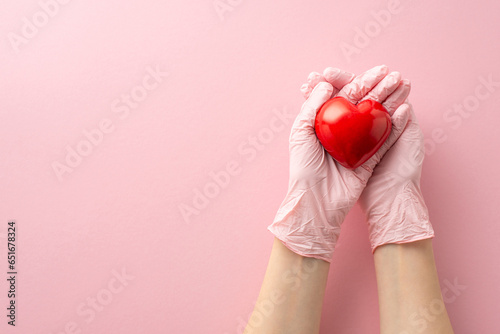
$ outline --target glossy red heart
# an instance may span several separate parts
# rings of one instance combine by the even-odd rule
[[[384,107],[380,103],[370,100],[365,100],[356,105],[353,104],[343,97],[334,97],[323,104],[316,116],[315,123],[315,128],[316,134],[322,145],[331,156],[343,166],[350,169],[357,168],[374,155],[383,144],[389,135],[391,130],[391,121],[390,116]]]

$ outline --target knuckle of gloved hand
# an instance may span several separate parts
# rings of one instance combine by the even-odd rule
[[[393,101],[388,101],[384,103],[384,107],[385,106],[387,110],[393,110],[397,109],[396,107],[396,103]],[[398,117],[397,115],[396,117]]]
[[[356,82],[346,86],[345,88],[345,92],[346,96],[350,99],[355,96],[360,89]]]
[[[315,87],[314,90],[315,90],[319,93],[323,94],[327,94],[331,92],[332,91],[332,87],[330,83],[324,81],[320,81]]]
[[[319,73],[315,72],[311,72],[308,76],[308,82],[314,82],[318,80],[321,76]]]
[[[327,67],[323,72],[323,76],[329,81],[333,81],[333,80],[337,79],[340,73],[340,70],[336,68],[331,67]]]
[[[304,83],[300,88],[301,93],[305,96],[307,97],[310,93],[312,91],[312,87],[307,83]]]

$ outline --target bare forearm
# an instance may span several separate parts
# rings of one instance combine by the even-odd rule
[[[279,240],[275,239],[265,278],[254,310],[244,333],[249,334],[274,333],[303,334],[311,334],[318,333],[323,300],[329,268],[329,263],[318,259],[300,256],[286,248]]]
[[[431,239],[402,244],[389,244],[378,247],[374,253],[375,264],[379,295],[381,334],[390,333],[404,334],[417,333],[431,333],[448,334],[453,332],[443,300],[439,284],[434,258]]]

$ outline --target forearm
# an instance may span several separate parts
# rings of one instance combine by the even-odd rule
[[[443,300],[439,284],[437,271],[435,265],[431,238],[425,240],[402,244],[389,244],[378,247],[374,252],[374,256],[379,295],[381,330],[382,334],[388,333],[392,334],[429,333],[449,334],[453,332]]]
[[[276,333],[299,334],[313,334],[319,332],[320,319],[329,268],[329,263],[318,259],[300,256],[286,248],[279,240],[275,239],[264,281],[255,307],[244,334]]]

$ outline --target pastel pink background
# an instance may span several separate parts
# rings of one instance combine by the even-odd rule
[[[458,292],[446,306],[457,333],[498,334],[500,231],[500,160],[499,155],[500,87],[496,87],[466,118],[445,119],[453,105],[470,101],[482,77],[500,81],[500,46],[499,1],[400,1],[399,11],[381,31],[372,30],[368,45],[349,58],[340,49],[343,42],[354,46],[355,28],[375,27],[373,13],[388,9],[388,1],[230,1],[232,10],[219,16],[212,1],[72,1],[60,6],[56,14],[16,53],[8,38],[10,32],[21,34],[24,17],[30,18],[42,9],[36,0],[1,2],[0,7],[0,262],[1,333],[71,333],[64,328],[74,321],[81,333],[238,333],[250,313],[259,291],[273,238],[267,230],[286,192],[288,177],[288,136],[292,120],[254,155],[240,153],[239,146],[250,150],[249,138],[265,131],[276,110],[297,114],[303,101],[299,88],[309,73],[333,66],[359,73],[383,62],[413,82],[411,98],[426,138],[432,141],[433,131],[443,131],[446,136],[425,159],[422,187],[436,233],[434,246],[442,288],[456,280],[467,288]],[[331,268],[323,314],[321,333],[378,333],[378,309],[375,276],[363,215],[357,205],[348,216]],[[6,236],[7,221],[14,219],[18,226],[18,328],[7,327]],[[75,169],[58,180],[51,163],[64,163],[67,145],[74,147],[85,138],[82,131],[96,128],[102,119],[109,119],[115,127]],[[187,223],[178,207],[192,204],[195,190],[211,182],[209,172],[221,170],[234,159],[242,171]],[[141,84],[149,66],[170,73],[127,118],[111,111],[112,102]],[[105,304],[92,318],[80,315],[77,309],[98,295]],[[119,286],[112,273],[123,269],[132,277],[110,301],[109,284]]]

